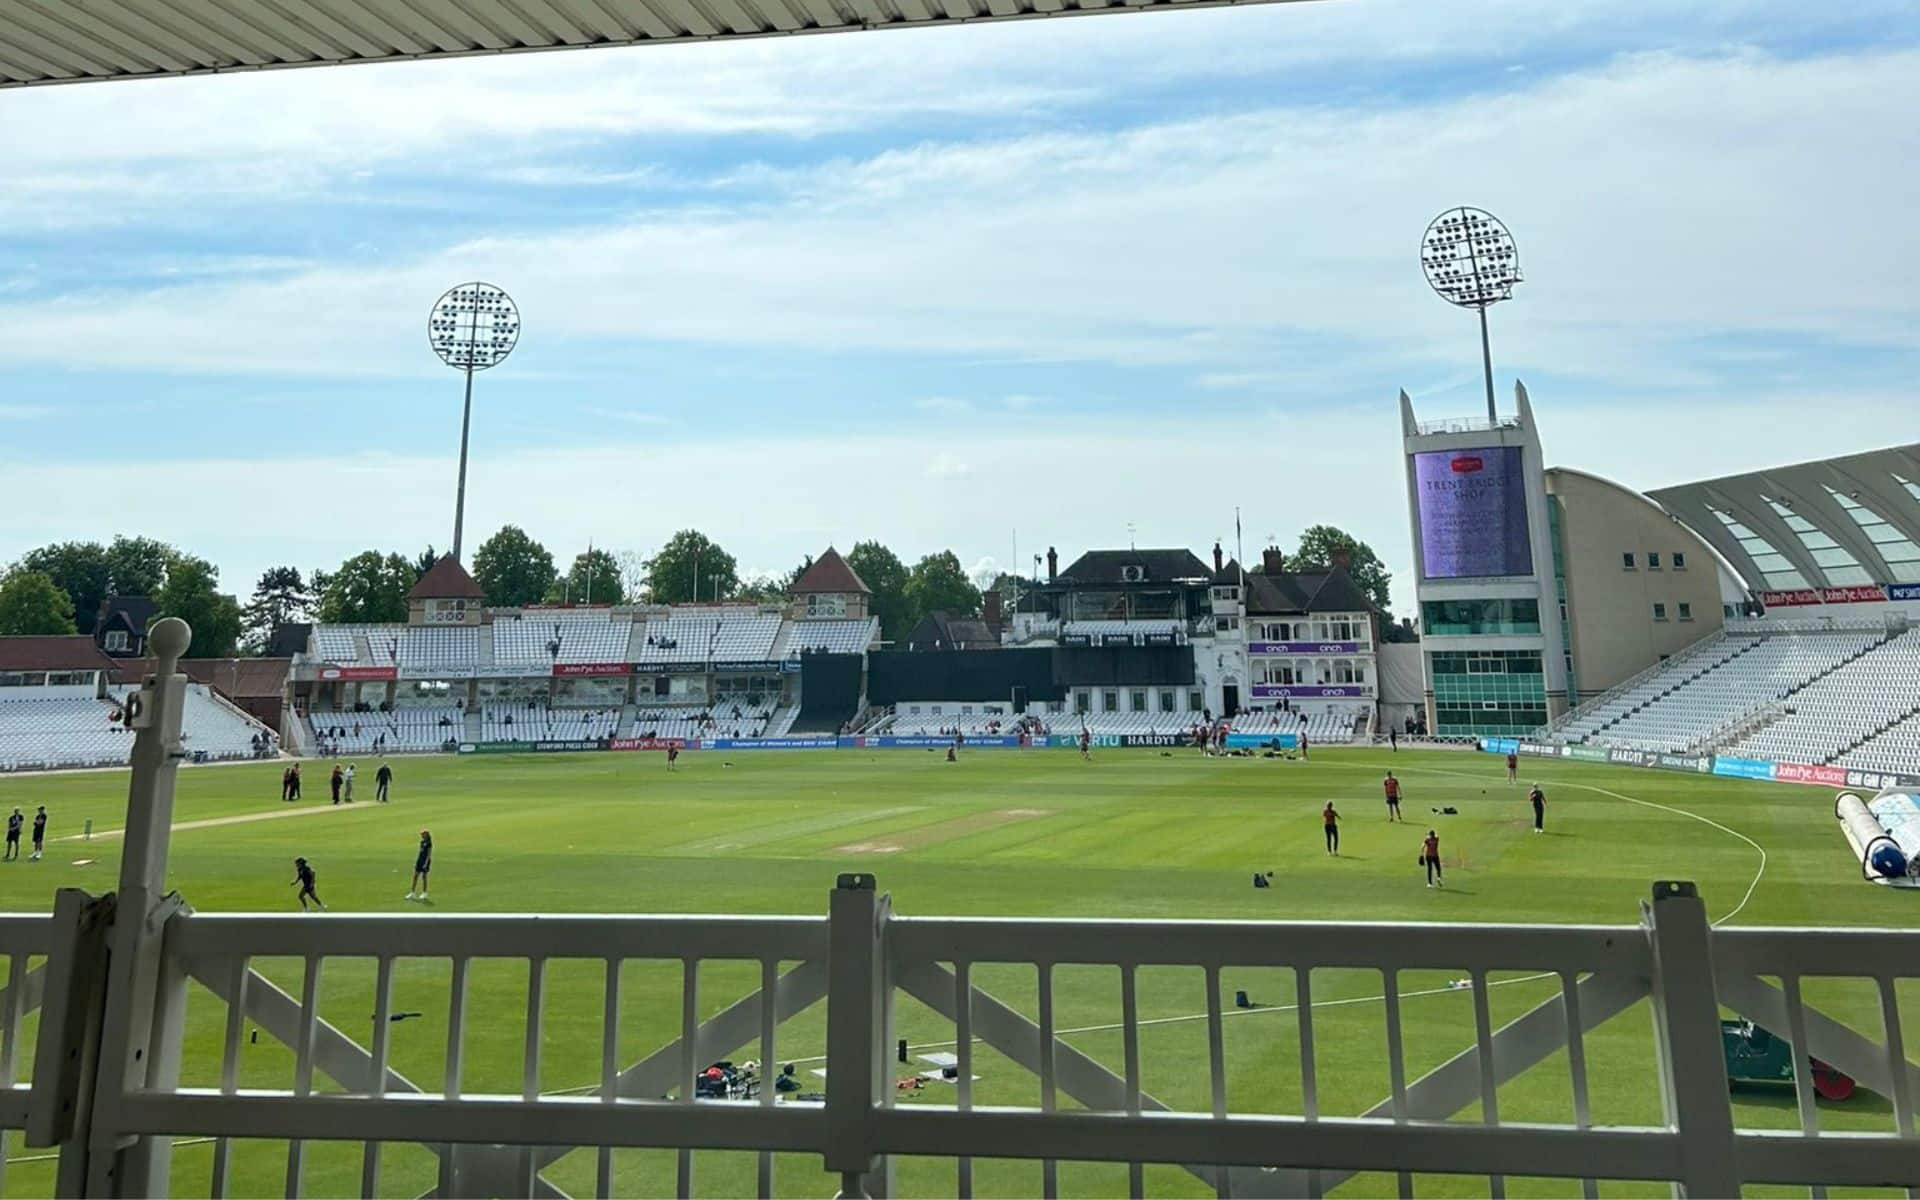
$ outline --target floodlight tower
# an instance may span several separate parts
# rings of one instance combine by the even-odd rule
[[[464,371],[465,383],[452,555],[457,563],[461,559],[473,374],[504,361],[517,343],[521,320],[512,298],[499,287],[483,282],[469,282],[451,288],[437,300],[429,316],[429,344],[448,366]]]
[[[1487,405],[1490,423],[1497,420],[1486,310],[1493,304],[1511,298],[1513,287],[1523,279],[1514,238],[1495,216],[1479,208],[1459,207],[1443,212],[1431,222],[1424,233],[1421,253],[1423,269],[1430,286],[1450,304],[1479,311]]]

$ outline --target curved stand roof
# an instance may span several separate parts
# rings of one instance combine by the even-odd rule
[[[1651,490],[1647,494],[1714,546],[1756,590],[1816,588],[1920,582],[1920,443],[1891,448]]]
[[[0,87],[426,58],[928,26],[1100,13],[1182,9],[1289,0],[270,0],[219,3],[185,0],[0,0]]]

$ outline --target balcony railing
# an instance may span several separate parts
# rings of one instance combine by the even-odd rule
[[[0,916],[0,951],[11,967],[0,1001],[0,1124],[58,1152],[57,1195],[171,1195],[173,1139],[212,1138],[211,1195],[229,1195],[241,1142],[284,1141],[283,1194],[307,1190],[314,1143],[358,1143],[360,1194],[393,1194],[383,1152],[410,1143],[429,1151],[437,1196],[565,1196],[555,1177],[586,1178],[570,1155],[593,1155],[593,1194],[616,1193],[616,1152],[647,1147],[673,1152],[673,1193],[693,1196],[702,1153],[749,1152],[758,1196],[781,1192],[777,1155],[806,1155],[848,1195],[895,1195],[897,1159],[950,1159],[954,1194],[974,1195],[977,1159],[1035,1162],[1043,1196],[1058,1194],[1062,1163],[1124,1164],[1129,1195],[1145,1194],[1149,1166],[1184,1169],[1219,1196],[1319,1196],[1363,1171],[1394,1172],[1407,1196],[1416,1172],[1480,1175],[1497,1197],[1509,1176],[1574,1180],[1591,1197],[1602,1179],[1667,1181],[1691,1196],[1738,1195],[1744,1185],[1911,1186],[1920,1176],[1914,1109],[1920,1075],[1905,1052],[1897,989],[1920,976],[1920,931],[1715,928],[1690,883],[1657,883],[1638,923],[1599,926],[981,919],[897,917],[870,875],[842,875],[824,916],[291,916],[201,914],[162,888],[178,737],[178,676],[161,675],[142,691],[122,876],[113,895],[60,891],[53,916]],[[1798,1130],[1737,1128],[1720,1044],[1723,1009],[1745,1016],[1791,1042]],[[1592,1059],[1589,1034],[1647,999],[1655,1036],[1632,1082],[1662,1100],[1659,1120],[1618,1125],[1595,1113]],[[394,1062],[395,999],[398,973],[415,993],[422,960],[447,981],[429,1006],[446,1031],[438,1078],[411,1079]],[[1352,1050],[1341,1015],[1362,1004],[1377,1012],[1386,1094],[1354,1116],[1325,1099],[1334,1061]],[[1817,1120],[1813,1056],[1891,1101],[1892,1131],[1827,1132]],[[1284,1038],[1261,1046],[1263,1073],[1298,1082],[1298,1095],[1230,1088],[1228,1020],[1275,1009],[1292,1015]],[[919,1042],[953,1047],[952,1102],[900,1104],[891,1066],[908,1010]],[[1203,1061],[1168,1100],[1148,1090],[1142,1036],[1172,1023],[1204,1031]],[[597,1066],[594,1083],[554,1093],[541,1087],[550,1013],[561,1006],[576,1040],[587,1011]],[[370,1033],[363,1041],[323,1015],[323,983],[348,970],[372,974]],[[1557,1074],[1565,1115],[1517,1122],[1502,1113],[1503,1085],[1537,1071]],[[623,1014],[649,1001],[672,1005],[674,1037],[637,1058],[622,1057]],[[250,1029],[291,1050],[291,1076],[273,1087],[241,1087],[240,1057]],[[1407,1006],[1455,995],[1461,1041],[1433,1068],[1433,1022],[1409,1045]],[[1037,1081],[1037,1101],[1011,1106],[977,1104],[974,1075],[984,1058]],[[758,1057],[763,1087],[728,1099],[702,1094],[706,1066],[738,1053]],[[474,971],[524,972],[523,1010],[471,1012]],[[218,1009],[219,1063],[185,1063],[189,1007],[212,1002]],[[1229,980],[1279,970],[1291,982],[1265,1009],[1226,1006]],[[475,1090],[465,1067],[477,1047],[520,1064],[518,1088]],[[784,1056],[823,1063],[822,1095],[779,1092],[768,1070]],[[1087,1011],[1087,970],[1102,972],[1102,1026],[1062,1028],[1063,1002]],[[30,1086],[16,1083],[20,1033],[33,1010],[40,1015]],[[623,982],[629,963],[652,963],[673,981],[636,997]],[[1165,1006],[1170,970],[1194,986],[1184,1015],[1142,1015]],[[1828,1015],[1802,991],[1835,997],[1833,976],[1865,985]],[[156,630],[165,670],[186,639]],[[788,1030],[824,1001],[824,1029]],[[1103,1060],[1080,1036],[1118,1038]],[[788,1186],[812,1194],[820,1179],[795,1177]],[[717,1010],[707,993],[732,980]]]

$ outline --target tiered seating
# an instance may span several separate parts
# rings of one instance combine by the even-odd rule
[[[725,619],[717,612],[671,612],[668,616],[648,618],[638,640],[640,644],[632,650],[634,662],[704,662],[709,658],[717,629]]]
[[[437,669],[469,670],[479,662],[479,628],[466,626],[426,627],[407,627],[400,635],[397,663],[411,671],[431,671]],[[382,639],[372,638],[370,646]]]
[[[872,731],[891,736],[952,736],[956,731],[970,737],[1016,734],[1021,716],[1012,712],[1009,704],[993,703],[969,705],[974,711],[964,714],[958,712],[959,704],[944,702],[939,704],[925,703],[905,703],[896,706],[894,715]],[[1033,713],[1034,733],[1045,733],[1047,718]],[[1057,723],[1068,719],[1056,716],[1050,719]]]
[[[29,699],[0,699],[0,770],[13,770],[121,765],[129,760],[135,734],[110,719],[120,706],[114,702],[85,698]],[[254,758],[259,734],[267,735],[268,753],[278,753],[277,738],[262,725],[215,698],[204,685],[189,682],[182,718],[182,745],[187,754],[214,759]]]
[[[312,651],[323,660],[336,663],[352,663],[357,661],[359,656],[355,636],[357,626],[315,626],[312,632]]]
[[[1567,741],[1582,741],[1696,676],[1713,669],[1751,648],[1754,643],[1749,639],[1733,639],[1717,634],[1693,645],[1667,660],[1661,668],[1581,714],[1556,732]]]
[[[774,643],[780,631],[782,619],[778,614],[753,613],[744,615],[727,615],[716,632],[712,654],[719,661],[765,661],[771,657]]]
[[[1185,641],[1182,622],[1171,619],[1150,621],[1102,620],[1087,620],[1062,622],[1061,636],[1088,636],[1098,646],[1107,635],[1124,635],[1132,638],[1137,642],[1143,642],[1148,635],[1173,635],[1177,640]]]
[[[634,737],[683,738],[755,738],[773,736],[772,721],[778,701],[778,696],[727,696],[719,697],[707,707],[675,706],[644,706],[637,709],[630,729]]]
[[[495,621],[492,626],[495,663],[501,665],[544,665],[554,663],[624,663],[633,623],[625,618],[617,620],[603,613],[528,613],[516,618]],[[557,657],[552,650],[552,644],[558,642]]]
[[[11,699],[0,701],[0,770],[14,770],[123,764],[128,761],[134,738],[132,733],[110,719],[117,707],[96,699]]]
[[[217,698],[203,684],[189,683],[183,712],[182,745],[188,753],[218,759],[250,758],[256,756],[256,738],[263,733],[267,735],[270,751],[277,751],[277,736],[253,719]]]
[[[1653,751],[1680,752],[1736,725],[1877,643],[1883,635],[1875,631],[1858,630],[1807,634],[1788,633],[1764,637],[1748,651],[1729,658],[1680,687],[1656,699],[1584,739],[1604,744]]]
[[[1309,714],[1292,711],[1241,713],[1230,721],[1231,732],[1254,734],[1277,733],[1305,733],[1309,742],[1346,743],[1353,739],[1357,723],[1363,714],[1352,712],[1325,711]]]
[[[1732,756],[1817,764],[1827,763],[1853,743],[1920,704],[1920,630],[1909,630],[1796,692],[1784,702],[1790,713],[1744,738],[1725,751]]]
[[[459,707],[404,708],[393,712],[314,712],[308,719],[317,752],[346,756],[443,750],[448,743],[456,743],[463,737],[464,713]]]
[[[797,657],[804,651],[808,653],[865,653],[879,630],[877,617],[860,620],[812,620],[793,622],[788,635],[785,652],[788,657]]]
[[[613,736],[618,729],[620,714],[617,708],[585,709],[549,709],[543,705],[523,704],[487,704],[482,711],[482,738],[489,741],[561,741],[592,740]]]
[[[1920,773],[1920,713],[1914,713],[1836,759],[1840,766],[1857,769],[1908,774]]]

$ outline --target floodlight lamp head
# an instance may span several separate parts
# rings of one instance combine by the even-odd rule
[[[447,290],[436,302],[429,317],[429,344],[448,366],[463,370],[484,370],[505,360],[516,346],[521,322],[513,299],[499,287],[483,282],[468,282]]]
[[[1514,286],[1523,280],[1514,237],[1495,216],[1479,208],[1461,207],[1445,211],[1431,222],[1423,236],[1421,254],[1423,270],[1430,285],[1447,302],[1466,308],[1482,309],[1511,297]]]

